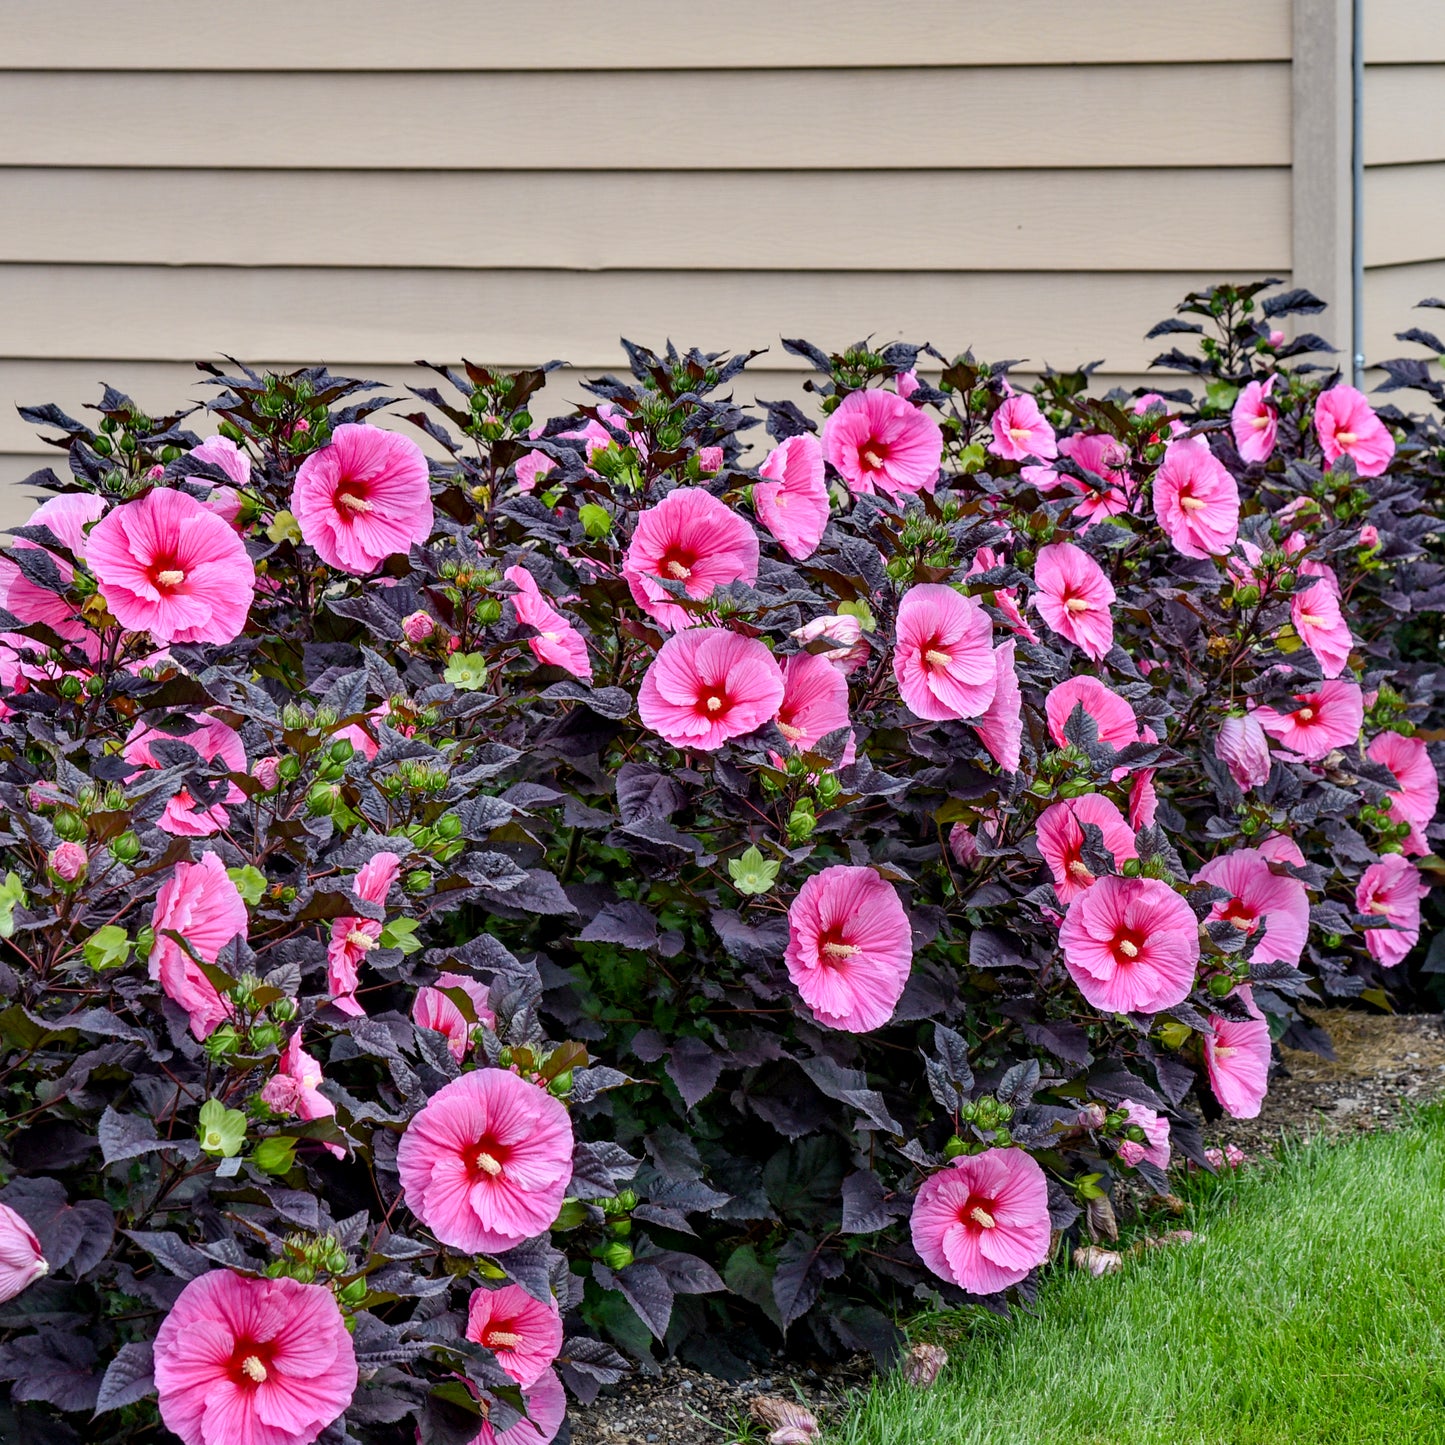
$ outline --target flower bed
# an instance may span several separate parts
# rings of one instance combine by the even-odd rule
[[[1089,401],[1083,372],[1015,392],[1005,369],[908,345],[829,356],[804,343],[816,416],[785,400],[745,408],[747,358],[630,350],[632,377],[597,379],[579,413],[541,426],[530,415],[548,372],[441,367],[410,421],[442,460],[374,419],[397,402],[325,371],[212,373],[212,440],[107,389],[94,428],[51,407],[28,409],[70,462],[3,562],[6,710],[0,729],[3,1140],[0,1199],[0,1434],[120,1442],[162,1423],[180,1439],[543,1443],[564,1433],[565,1389],[584,1400],[663,1350],[707,1369],[766,1359],[782,1343],[889,1358],[896,1312],[930,1299],[1007,1307],[1080,1237],[1111,1238],[1116,1182],[1164,1190],[1172,1158],[1206,1163],[1196,1112],[1258,1113],[1275,1041],[1316,1042],[1299,1000],[1376,999],[1415,945],[1438,786],[1426,736],[1436,723],[1438,435],[1432,423],[1376,410],[1274,323],[1319,303],[1258,285],[1193,296],[1164,329],[1200,338],[1163,361],[1196,374],[1204,390]],[[772,444],[744,459],[759,418]]]

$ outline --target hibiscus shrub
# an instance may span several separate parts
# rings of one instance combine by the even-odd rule
[[[1198,1114],[1258,1112],[1276,1040],[1328,1047],[1300,1005],[1359,997],[1376,1003],[1416,941],[1435,801],[1438,432],[1396,411],[1383,415],[1274,321],[1319,303],[1266,285],[1192,295],[1164,330],[1195,342],[1160,361],[1195,375],[1200,390],[1090,400],[1086,371],[1014,390],[1005,368],[906,344],[830,355],[797,340],[815,407],[748,398],[747,358],[628,348],[632,375],[597,379],[576,415],[534,424],[547,372],[443,367],[406,412],[369,381],[210,368],[209,440],[107,388],[90,425],[49,406],[27,410],[70,464],[2,562],[5,697],[0,729],[0,1066],[7,1116],[0,1152],[0,1437],[17,1441],[495,1442],[564,1439],[565,1388],[584,1399],[665,1351],[728,1372],[779,1348],[890,1355],[898,1311],[936,1300],[1008,1307],[1072,1241],[1113,1237],[1116,1193],[1165,1192],[1172,1158],[1207,1165]]]

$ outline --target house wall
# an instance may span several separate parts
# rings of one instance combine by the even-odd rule
[[[1194,0],[917,0],[884,9],[858,0],[734,0],[706,7],[623,0],[605,6],[549,0],[351,0],[343,7],[256,0],[224,14],[190,0],[8,0],[0,70],[0,524],[12,525],[24,505],[12,483],[39,464],[37,443],[9,403],[52,399],[75,409],[106,379],[156,410],[197,394],[191,360],[227,353],[268,365],[315,360],[403,384],[415,357],[512,365],[559,357],[584,370],[619,366],[618,335],[728,350],[766,346],[752,395],[796,394],[803,374],[777,341],[794,333],[836,347],[871,333],[1062,366],[1103,358],[1105,383],[1136,380],[1159,347],[1142,336],[1189,288],[1292,268],[1290,0],[1211,0],[1206,20]],[[1372,70],[1376,111],[1396,80],[1428,90],[1429,65]],[[1427,120],[1442,140],[1415,164],[1445,158],[1445,106]],[[547,389],[561,405],[580,395],[573,375]],[[1438,245],[1425,222],[1404,265]],[[1382,167],[1370,185],[1409,184]]]

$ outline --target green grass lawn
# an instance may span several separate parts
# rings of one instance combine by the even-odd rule
[[[1036,1315],[1004,1322],[950,1314],[920,1320],[912,1334],[947,1346],[951,1363],[931,1391],[919,1394],[895,1380],[879,1385],[828,1438],[829,1445],[1434,1445],[1445,1440],[1445,1111],[1434,1108],[1400,1132],[1292,1150],[1279,1162],[1199,1187],[1186,1223],[1198,1232],[1192,1244],[1149,1252],[1114,1275],[1094,1280],[1077,1271],[1055,1272],[1042,1291]]]

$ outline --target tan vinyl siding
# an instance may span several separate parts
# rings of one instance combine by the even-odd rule
[[[727,0],[699,23],[657,0],[590,6],[559,0],[474,5],[466,0],[350,0],[345,8],[252,0],[238,27],[191,0],[16,0],[0,57],[0,401],[53,399],[74,411],[103,377],[154,408],[197,394],[188,360],[224,353],[288,363],[314,359],[400,383],[416,356],[511,365],[560,358],[581,369],[620,369],[619,336],[719,349],[770,348],[755,395],[799,395],[804,372],[778,340],[797,333],[834,348],[871,334],[1068,367],[1101,358],[1100,386],[1136,383],[1159,348],[1142,336],[1190,288],[1292,267],[1290,0],[1216,0],[1205,24],[1193,0],[926,0],[885,8],[858,0]],[[38,444],[12,414],[0,416],[0,485],[29,469]]]

